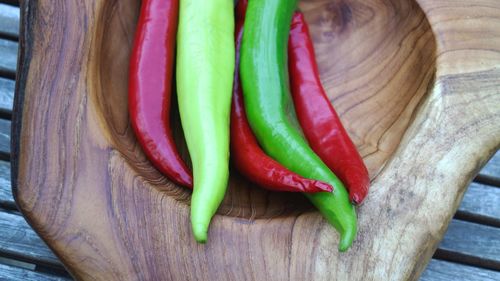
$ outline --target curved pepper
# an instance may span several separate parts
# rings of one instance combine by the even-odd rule
[[[223,199],[227,186],[229,171],[229,137],[231,101],[235,58],[234,35],[234,9],[232,0],[181,0],[178,35],[177,60],[177,84],[179,109],[183,130],[192,162],[194,183],[191,204],[191,223],[195,239],[202,243],[206,242],[209,223]]]
[[[293,99],[298,119],[304,132],[306,138],[312,148],[325,163],[346,185],[349,191],[350,200],[356,204],[360,204],[367,195],[370,182],[367,169],[355,146],[347,133],[326,94],[320,80],[318,68],[315,58],[314,49],[307,25],[301,13],[296,13],[293,17],[288,45],[289,61],[289,69]]]
[[[138,140],[146,155],[153,165],[175,183],[187,187],[192,187],[192,178],[191,173],[179,155],[172,136],[170,125],[171,85],[173,73],[173,63],[175,47],[175,41],[177,30],[178,0],[143,0],[132,52],[130,61],[129,82],[129,108],[131,123]]]
[[[236,10],[236,63],[234,79],[232,104],[231,115],[231,157],[238,171],[252,181],[267,189],[274,191],[303,192],[318,192],[323,191],[332,192],[332,186],[328,184],[318,181],[304,178],[299,175],[288,170],[276,161],[265,154],[259,146],[257,141],[248,123],[244,107],[239,75],[239,52],[243,30],[243,26],[247,5],[247,0],[239,0]]]
[[[316,206],[323,215],[340,233],[339,251],[346,251],[351,245],[356,235],[356,215],[354,207],[350,204],[347,192],[340,181],[311,149],[300,132],[295,115],[289,88],[287,61],[287,44],[292,16],[297,4],[297,0],[251,0],[249,4],[244,26],[244,31],[241,52],[241,65],[240,69],[247,114],[250,124],[259,142],[270,156],[277,160],[290,170],[308,178],[314,178],[330,184],[334,187],[334,191],[309,194],[305,193],[306,197]]]

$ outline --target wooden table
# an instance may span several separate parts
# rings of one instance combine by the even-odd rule
[[[17,210],[11,191],[10,166],[10,128],[15,81],[18,40],[19,12],[17,0],[0,0],[0,280],[71,280],[61,263],[46,246],[29,226]],[[449,227],[448,231],[420,280],[500,280],[500,153],[498,152],[474,180],[465,195],[463,201]]]

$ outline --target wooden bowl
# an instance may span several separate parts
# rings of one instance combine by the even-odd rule
[[[372,188],[365,204],[358,208],[359,233],[351,251],[341,254],[337,251],[338,235],[302,196],[263,191],[232,172],[229,191],[212,224],[207,245],[198,245],[192,237],[189,220],[190,192],[172,184],[150,165],[137,143],[128,121],[127,104],[127,81],[128,61],[140,0],[92,0],[72,1],[24,0],[21,9],[23,19],[19,71],[13,125],[13,180],[17,203],[31,225],[57,255],[75,278],[83,280],[416,280],[433,253],[462,197],[465,188],[479,169],[499,146],[500,138],[499,80],[500,50],[498,25],[500,2],[492,0],[461,1],[409,0],[310,0],[300,3],[313,35],[323,82],[334,105],[367,164],[372,180]],[[178,119],[174,116],[178,143],[186,156]]]

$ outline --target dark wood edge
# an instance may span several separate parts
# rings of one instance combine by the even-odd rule
[[[35,17],[37,10],[37,1],[23,0],[20,4],[20,10],[21,14],[20,19],[20,29],[18,59],[18,69],[13,106],[11,129],[11,182],[14,199],[17,203],[17,187],[19,164],[19,154],[21,142],[22,116],[26,85],[27,82],[32,54],[33,29]]]
[[[32,55],[34,36],[34,28],[38,10],[38,0],[20,0],[20,27],[19,40],[18,61],[17,76],[13,106],[11,129],[11,179],[12,193],[18,209],[24,217],[26,221],[40,237],[52,251],[58,259],[62,262],[64,267],[71,276],[71,272],[68,267],[64,266],[64,260],[44,239],[33,225],[29,216],[26,216],[23,209],[19,207],[18,194],[18,173],[20,165],[19,160],[19,155],[21,144],[21,139],[23,108],[27,83]]]

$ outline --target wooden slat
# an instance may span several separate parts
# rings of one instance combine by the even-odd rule
[[[13,101],[15,85],[15,81],[10,79],[0,78],[0,112],[9,113],[9,115],[11,114],[13,105]]]
[[[27,281],[49,281],[70,280],[68,279],[35,272],[25,269],[7,265],[0,264],[0,281],[16,281],[20,280]]]
[[[41,264],[60,267],[61,263],[44,243],[25,221],[23,217],[17,214],[2,212],[0,212],[0,255],[36,264]]]
[[[0,36],[9,38],[14,39],[18,38],[19,31],[19,27],[20,13],[19,8],[11,5],[0,4]]]
[[[0,256],[0,264],[11,266],[19,268],[22,268],[27,270],[34,271],[36,270],[36,265],[17,260],[11,259],[4,257]]]
[[[461,219],[463,219],[493,226],[500,227],[500,188],[485,185],[473,182],[468,188],[467,192],[465,194],[462,202],[455,217]]]
[[[500,270],[500,228],[492,227],[453,219],[444,237],[438,248],[435,257],[488,268],[496,270]]]
[[[3,119],[0,119],[0,160],[9,160],[10,158],[10,145],[11,125],[11,121]]]
[[[18,43],[10,40],[0,39],[0,76],[11,78],[15,76],[17,60]]]
[[[500,151],[497,151],[496,153],[483,169],[481,170],[479,174],[476,178],[476,181],[486,184],[495,186],[500,187]]]
[[[460,264],[444,261],[433,259],[428,266],[421,276],[420,281],[446,281],[457,280],[478,281],[495,281],[500,280],[500,272],[468,266]]]
[[[480,174],[488,175],[491,176],[496,177],[500,177],[500,151],[497,151],[496,153],[488,163],[481,171]]]
[[[10,163],[5,161],[0,161],[0,207],[4,208],[13,209],[15,208],[15,203],[14,203],[11,191],[10,167]]]

